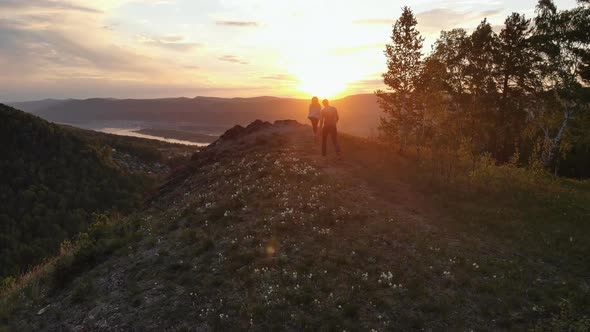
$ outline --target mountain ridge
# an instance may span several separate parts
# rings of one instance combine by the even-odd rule
[[[82,125],[100,121],[129,121],[146,122],[152,124],[145,126],[166,129],[175,129],[173,124],[184,123],[221,126],[228,129],[235,124],[246,125],[256,119],[271,121],[288,118],[306,122],[309,101],[304,99],[262,96],[249,98],[225,98],[211,97],[148,99],[111,99],[97,98],[54,101],[44,106],[42,101],[12,103],[17,107],[53,122],[70,123]],[[360,94],[333,100],[332,104],[339,109],[341,117],[340,127],[343,131],[362,136],[371,135],[378,125],[381,114],[374,94]]]

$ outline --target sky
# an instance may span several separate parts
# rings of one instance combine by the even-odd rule
[[[361,93],[369,93],[382,86],[381,74],[385,69],[384,46],[390,38],[391,27],[404,5],[411,7],[417,17],[419,30],[425,38],[424,54],[428,52],[441,31],[459,27],[473,30],[484,17],[498,28],[510,12],[519,12],[533,18],[536,0],[449,1],[435,0],[366,0],[360,1],[326,0],[99,0],[92,1],[27,0],[0,0],[0,103],[51,98],[87,98],[98,97],[131,98],[191,97],[199,96],[248,97],[267,95],[286,97],[306,98],[312,95],[329,98]],[[575,0],[554,0],[559,9],[575,7]]]

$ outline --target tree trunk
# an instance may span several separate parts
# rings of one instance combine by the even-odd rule
[[[552,141],[551,148],[544,161],[544,166],[549,169],[554,163],[559,151],[560,146],[563,139],[570,115],[570,110],[566,109],[564,113],[564,119],[560,128],[556,136]]]

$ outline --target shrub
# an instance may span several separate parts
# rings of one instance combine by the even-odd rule
[[[72,291],[71,299],[72,303],[83,303],[87,301],[89,297],[93,296],[94,290],[94,286],[91,280],[87,279],[82,279],[76,286]]]

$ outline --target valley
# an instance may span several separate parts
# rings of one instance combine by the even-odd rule
[[[137,134],[146,135],[146,130],[159,139],[173,139],[198,143],[207,143],[212,141],[210,135],[218,136],[236,124],[246,125],[255,120],[273,121],[283,119],[292,119],[306,123],[309,100],[271,97],[232,98],[196,97],[190,98],[147,99],[102,99],[98,98],[82,100],[52,100],[12,103],[14,107],[39,116],[51,122],[64,123],[82,128],[114,133],[119,132],[128,135],[136,135],[137,130],[144,131]],[[375,96],[371,95],[355,95],[332,101],[333,105],[337,107],[342,115],[341,127],[343,131],[362,136],[375,135],[381,114]],[[198,134],[205,135],[199,140]],[[187,135],[192,139],[186,139]]]

